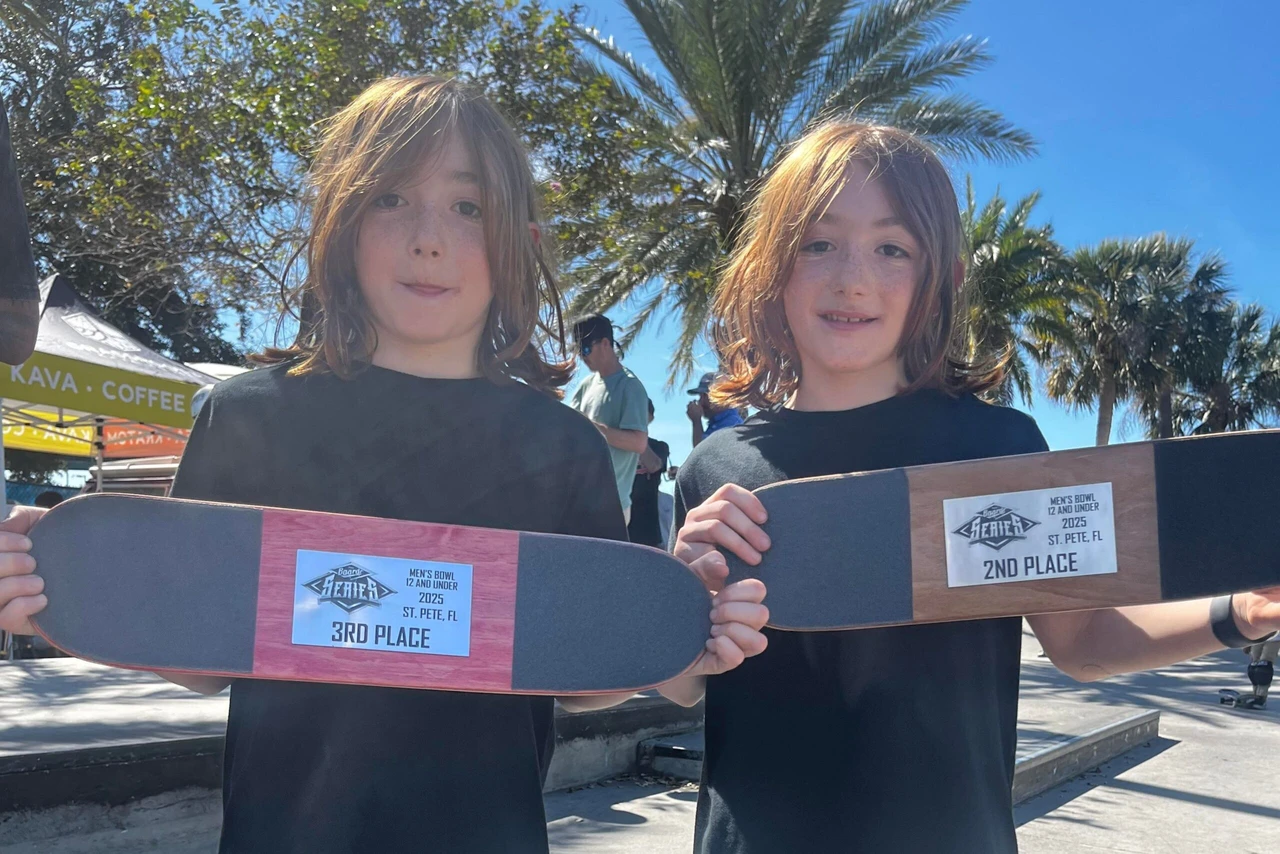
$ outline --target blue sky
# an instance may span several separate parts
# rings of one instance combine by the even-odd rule
[[[994,63],[960,84],[959,91],[978,98],[1033,134],[1041,147],[1038,157],[1014,164],[953,163],[956,180],[971,172],[980,201],[999,187],[1007,200],[1037,189],[1044,193],[1035,222],[1049,221],[1066,247],[1158,231],[1194,238],[1200,249],[1220,251],[1227,259],[1238,298],[1275,308],[1280,302],[1280,174],[1275,154],[1280,133],[1280,56],[1273,39],[1280,30],[1280,5],[1266,0],[1207,3],[1202,0],[1075,0],[1053,3],[1018,0],[976,0],[956,21],[949,34],[986,38]],[[674,349],[675,323],[643,336],[625,360],[646,384],[658,412],[651,433],[672,445],[674,462],[682,461],[691,447],[683,387],[671,394],[664,389],[668,356]],[[1072,414],[1053,402],[1038,400],[1029,408],[1054,450],[1093,444],[1094,415]],[[615,0],[587,3],[587,21],[659,71],[624,6]],[[1140,438],[1140,428],[1118,416],[1113,441]],[[703,352],[703,365],[713,367],[715,357]],[[615,312],[614,321],[625,321],[627,312]]]

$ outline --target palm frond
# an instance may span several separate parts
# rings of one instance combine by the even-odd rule
[[[942,29],[967,4],[966,0],[883,0],[862,6],[836,40],[831,43],[822,69],[816,69],[808,87],[800,95],[799,111],[811,115],[816,111],[860,69],[875,66],[912,53],[941,36]],[[847,11],[851,4],[845,1],[843,11]]]
[[[637,62],[632,54],[622,51],[611,37],[606,37],[593,28],[577,27],[575,33],[579,39],[588,45],[626,74],[627,82],[619,78],[607,68],[597,64],[591,66],[594,71],[609,78],[618,90],[624,92],[633,90],[643,95],[661,114],[667,121],[676,122],[682,120],[682,113],[677,96],[669,90],[658,78]]]
[[[684,333],[671,367],[689,366],[700,331],[686,324],[706,321],[713,291],[709,277],[741,234],[742,214],[764,175],[796,131],[838,110],[862,120],[894,123],[919,133],[944,151],[960,156],[1011,160],[1034,152],[1034,140],[999,114],[973,100],[945,91],[990,60],[982,40],[951,37],[945,32],[968,0],[623,0],[657,62],[647,70],[600,33],[583,30],[579,38],[607,70],[609,85],[635,104],[636,164],[648,173],[646,191],[628,206],[642,211],[619,219],[606,209],[597,220],[565,225],[585,255],[572,260],[570,280],[578,285],[572,304],[606,310],[642,295],[641,325],[666,308],[684,314]],[[1030,275],[1040,248],[1033,239],[1006,243],[992,230],[989,250],[1016,265],[1006,268],[1019,276]],[[993,229],[1004,215],[1002,202],[989,219]],[[598,237],[599,249],[586,244],[587,236]],[[1018,337],[1005,329],[1003,340]],[[660,292],[667,302],[652,302]]]
[[[1035,154],[1038,147],[1030,134],[1018,128],[998,113],[982,106],[974,100],[960,95],[941,96],[919,95],[905,100],[874,117],[894,126],[916,133],[944,151],[959,157],[970,159],[979,157],[1001,162],[1008,162]]]
[[[856,114],[890,109],[905,98],[917,96],[930,89],[951,87],[958,78],[969,76],[992,62],[983,42],[966,37],[873,65],[864,65],[839,87],[830,92],[820,105],[812,105],[819,116],[835,115],[845,112]]]

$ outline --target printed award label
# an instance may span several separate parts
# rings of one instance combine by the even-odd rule
[[[470,645],[473,566],[469,565],[301,550],[297,554],[292,640],[293,644],[458,656],[469,656]]]
[[[948,587],[956,587],[1116,573],[1117,565],[1111,483],[1099,483],[943,500]]]

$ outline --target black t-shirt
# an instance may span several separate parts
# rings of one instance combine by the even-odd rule
[[[766,630],[768,649],[731,672],[708,679],[706,702],[706,751],[696,824],[695,851],[704,854],[773,854],[784,851],[998,854],[1016,851],[1011,794],[1015,754],[1021,633],[1018,618],[834,632],[803,633]],[[824,412],[771,411],[708,437],[688,458],[677,478],[675,532],[687,512],[728,481],[752,490],[781,480],[1042,451],[1047,447],[1033,420],[1020,412],[925,390],[848,411]]]
[[[485,380],[432,380],[372,367],[348,382],[332,376],[292,378],[279,366],[235,377],[218,385],[198,416],[172,492],[175,496],[401,519],[625,540],[626,536],[608,452],[599,432],[579,413],[521,384],[498,386]],[[222,853],[322,854],[326,852],[546,852],[542,787],[554,742],[552,698],[247,680],[237,680],[231,689],[225,760]]]
[[[637,469],[631,495],[631,518],[628,527],[628,532],[632,542],[656,547],[663,547],[659,517],[658,493],[661,479],[667,467],[670,451],[667,443],[650,438],[648,441],[649,449],[661,459],[662,465],[658,472],[647,474]]]

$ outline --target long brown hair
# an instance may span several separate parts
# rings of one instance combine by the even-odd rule
[[[526,152],[511,127],[483,95],[456,81],[431,75],[389,77],[373,84],[326,123],[309,176],[309,234],[299,253],[306,253],[305,279],[285,304],[297,307],[298,333],[291,346],[268,348],[254,360],[265,364],[294,363],[289,372],[298,375],[331,372],[346,379],[370,362],[377,344],[376,330],[358,284],[355,265],[356,243],[362,217],[376,198],[402,185],[456,133],[469,150],[480,174],[485,246],[494,292],[477,360],[484,376],[497,383],[519,380],[557,398],[572,375],[571,365],[543,352],[549,342],[564,352],[564,323],[553,264],[545,241],[535,240],[527,224],[539,222],[538,203]]]
[[[711,399],[720,406],[769,408],[785,402],[800,385],[800,360],[785,317],[782,295],[806,230],[823,212],[848,181],[850,162],[862,161],[873,179],[881,182],[897,215],[924,250],[925,270],[912,301],[898,348],[909,385],[906,392],[929,386],[954,394],[984,391],[1000,383],[1004,365],[967,362],[957,325],[964,316],[962,304],[964,236],[955,192],[947,172],[935,153],[915,136],[895,128],[837,120],[820,126],[800,138],[771,170],[748,207],[743,233],[721,276],[713,312],[713,339],[722,364],[723,378],[711,389]]]

